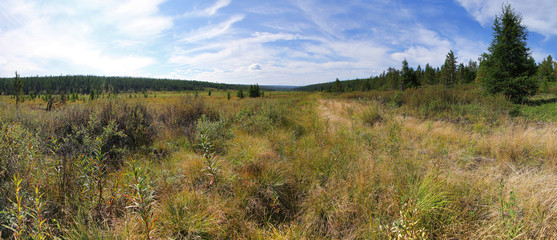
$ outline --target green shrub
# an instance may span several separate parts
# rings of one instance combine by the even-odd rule
[[[155,136],[153,116],[151,112],[143,105],[138,103],[134,104],[117,104],[111,100],[106,102],[97,102],[96,106],[90,105],[75,107],[71,107],[59,113],[51,124],[53,129],[52,133],[56,139],[60,140],[59,155],[69,157],[83,154],[87,155],[92,152],[90,143],[94,142],[95,138],[102,135],[103,141],[102,151],[107,153],[108,158],[114,163],[110,165],[120,165],[123,154],[129,150],[135,150],[152,143]]]
[[[218,118],[218,116],[215,111],[206,105],[202,98],[198,98],[187,96],[180,99],[178,103],[166,105],[158,117],[161,122],[167,126],[173,128],[181,128],[186,129],[191,127],[195,125],[198,119],[203,115],[207,116],[211,120]]]
[[[198,120],[195,126],[195,132],[189,137],[191,138],[192,146],[196,152],[200,153],[209,151],[210,152],[220,154],[224,154],[226,151],[226,142],[231,136],[230,132],[225,121],[224,120],[212,121],[207,117],[203,114]],[[209,149],[205,149],[200,145],[202,142],[210,145]]]
[[[293,103],[277,102],[255,102],[241,109],[241,110],[235,117],[235,122],[244,130],[250,133],[263,133],[275,127],[283,127],[291,124],[287,117],[289,114],[287,108],[288,105]]]
[[[381,121],[382,119],[379,108],[378,103],[374,102],[371,103],[371,104],[364,109],[360,117],[362,121],[365,125],[372,126],[376,123]]]
[[[5,186],[16,173],[20,173],[24,174],[25,167],[41,153],[39,151],[40,147],[39,140],[36,135],[16,123],[6,123],[0,122],[0,187]]]
[[[155,193],[151,186],[150,176],[141,168],[137,166],[134,160],[132,159],[129,170],[127,174],[129,181],[128,187],[130,188],[131,192],[129,199],[129,205],[125,208],[131,209],[141,223],[140,225],[141,233],[144,237],[144,239],[150,239],[154,231],[155,223],[157,219],[154,217],[156,201]]]

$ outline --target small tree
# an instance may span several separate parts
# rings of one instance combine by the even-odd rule
[[[528,33],[525,25],[522,25],[522,16],[513,10],[510,5],[502,5],[501,16],[496,16],[493,28],[494,32],[493,34],[494,38],[488,50],[489,53],[483,55],[483,59],[480,64],[480,71],[478,74],[483,87],[486,91],[492,94],[501,93],[508,97],[515,102],[520,102],[526,97],[534,95],[538,89],[538,80],[532,77],[535,74],[536,68],[534,60],[530,55],[530,49],[526,46]]]
[[[244,93],[242,89],[239,89],[237,93],[237,97],[241,99],[243,99],[245,97]]]
[[[21,103],[24,101],[23,96],[23,81],[17,71],[15,72],[14,87],[14,93],[16,101],[16,107]]]
[[[250,98],[253,98],[260,97],[261,93],[260,95],[260,89],[258,85],[259,84],[254,84],[256,85],[250,85],[248,92]]]
[[[230,91],[227,91],[227,100],[230,100],[231,98],[231,96]]]
[[[93,89],[91,89],[89,99],[90,97],[90,101],[96,100],[94,99],[98,97],[98,95],[97,97],[95,90]]]

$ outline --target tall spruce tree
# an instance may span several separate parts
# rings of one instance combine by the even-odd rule
[[[419,83],[416,74],[414,70],[408,66],[408,62],[405,58],[402,63],[400,89],[402,92],[405,88],[418,87]]]
[[[408,77],[410,73],[410,71],[407,60],[405,58],[402,62],[402,66],[401,73],[402,77],[400,81],[400,91],[403,91],[404,89],[405,84],[408,82]]]
[[[527,46],[527,38],[528,34],[526,26],[522,24],[522,16],[508,5],[502,5],[501,16],[496,16],[493,28],[493,41],[488,49],[488,53],[484,55],[484,59],[480,64],[480,69],[483,70],[481,80],[483,86],[486,91],[492,94],[501,93],[515,102],[520,102],[526,97],[533,95],[538,89],[538,80],[532,77],[536,71],[536,67],[534,59],[530,56],[530,50]]]
[[[447,55],[446,54],[446,59],[443,67],[444,73],[443,75],[445,87],[447,87],[455,83],[457,68],[457,63],[456,58],[452,50],[451,49]]]
[[[435,69],[431,67],[429,63],[427,63],[425,67],[424,75],[425,81],[428,84],[435,84],[437,83],[435,77]]]

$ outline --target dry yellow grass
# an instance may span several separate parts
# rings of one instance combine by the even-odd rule
[[[517,238],[556,238],[557,202],[555,163],[557,134],[555,125],[551,123],[536,125],[525,122],[511,122],[505,125],[479,132],[469,127],[442,121],[421,120],[407,116],[394,115],[391,119],[399,122],[402,126],[401,133],[401,156],[397,157],[382,151],[359,151],[365,156],[358,161],[359,170],[355,173],[353,184],[360,193],[369,192],[371,176],[375,176],[386,182],[396,182],[397,177],[384,161],[400,161],[400,158],[411,158],[414,163],[422,166],[416,170],[438,169],[441,175],[453,189],[453,194],[462,201],[460,207],[463,212],[476,210],[475,222],[459,223],[460,229],[453,229],[455,235],[464,234],[473,239],[505,238],[509,236],[509,228],[517,227],[518,231]],[[352,125],[355,119],[350,119],[346,110],[347,106],[357,110],[363,108],[356,102],[329,100],[320,100],[320,105],[317,109],[321,117],[330,119],[336,125],[335,129]],[[501,200],[508,205],[511,190],[515,200],[514,205],[518,227],[502,223],[505,214],[510,210],[501,205]],[[379,136],[387,130],[389,123],[383,123],[373,127],[364,127]],[[394,198],[388,197],[378,201],[388,206],[379,206],[384,209],[399,208]],[[376,162],[379,157],[383,162]],[[364,128],[359,124],[358,129]],[[388,196],[394,193],[382,195]]]
[[[401,112],[406,109],[377,100],[365,101],[360,100],[325,98],[321,94],[307,95],[292,93],[257,99],[226,99],[226,95],[216,92],[210,97],[200,93],[197,98],[183,94],[157,93],[157,97],[125,98],[122,94],[120,101],[144,103],[154,118],[156,133],[153,144],[132,153],[148,173],[158,202],[155,206],[158,218],[156,236],[161,239],[185,235],[195,238],[236,239],[375,239],[423,237],[429,239],[557,239],[557,126],[552,123],[535,123],[518,119],[500,118],[497,124],[487,121],[467,122],[435,119]],[[221,122],[232,135],[224,140],[225,150],[213,156],[218,168],[214,173],[216,181],[207,172],[207,164],[194,135],[188,138],[185,124],[195,124],[199,120],[177,121],[194,114],[210,114],[210,122]],[[100,232],[122,238],[135,237],[138,225],[133,222],[134,216],[124,209],[121,215],[115,216],[112,224],[94,230],[81,229],[85,235],[92,236]],[[17,116],[13,109],[5,111],[13,117],[45,116],[44,125],[55,123],[56,116],[66,110],[62,107],[48,114],[37,108],[27,115]],[[108,179],[111,187],[128,170],[126,166],[115,170]],[[40,178],[34,175],[28,178],[57,183],[53,175],[44,175]],[[82,106],[88,107],[106,100],[102,99]],[[172,113],[166,111],[169,105],[176,106]],[[55,194],[48,193],[44,196],[56,200]],[[33,103],[27,103],[21,108],[33,108]],[[63,225],[65,232],[73,226]],[[195,220],[183,223],[183,218]],[[193,110],[202,105],[202,111]],[[125,192],[124,188],[113,190]]]

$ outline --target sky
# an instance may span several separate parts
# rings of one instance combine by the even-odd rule
[[[344,79],[365,78],[379,74],[389,67],[399,68],[405,58],[411,67],[423,66],[427,63],[433,66],[441,66],[449,49],[456,53],[459,62],[467,63],[470,59],[477,60],[481,53],[486,52],[491,40],[494,17],[500,12],[502,4],[507,2],[523,16],[523,22],[529,29],[528,45],[535,60],[540,63],[547,55],[557,53],[557,6],[553,0],[355,0],[87,0],[0,0],[0,77],[13,77],[16,70],[21,76],[68,75],[133,76],[195,80],[224,83],[298,86]]]

